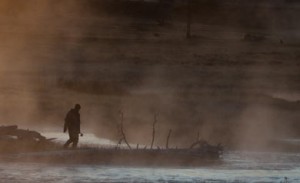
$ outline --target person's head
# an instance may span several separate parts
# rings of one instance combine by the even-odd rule
[[[80,104],[75,104],[75,105],[74,109],[78,111],[82,108],[81,107]]]

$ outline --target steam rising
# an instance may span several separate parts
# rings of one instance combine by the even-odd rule
[[[245,25],[233,18],[237,14],[242,18],[249,20],[244,13],[225,14],[229,20],[223,25],[223,20],[217,21],[224,13],[221,9],[219,14],[207,14],[213,18],[202,21],[201,16],[197,17],[193,26],[195,38],[189,41],[184,39],[185,23],[179,15],[169,19],[171,23],[161,27],[155,20],[102,12],[101,2],[97,4],[98,12],[91,5],[92,1],[42,1],[38,0],[20,1],[0,0],[0,82],[0,124],[15,124],[36,129],[54,129],[61,130],[66,112],[76,103],[81,103],[83,131],[91,131],[99,136],[117,140],[117,126],[120,121],[119,110],[125,113],[124,128],[130,142],[144,144],[150,143],[152,126],[154,114],[158,114],[156,145],[164,145],[168,131],[172,128],[171,146],[188,146],[196,139],[198,131],[201,137],[215,143],[219,142],[240,147],[259,147],[268,145],[268,141],[276,138],[300,135],[296,128],[299,119],[297,98],[293,101],[288,101],[281,96],[288,96],[292,93],[299,93],[300,86],[297,78],[299,74],[297,62],[299,58],[299,35],[288,33],[299,29],[299,24],[291,21],[289,30],[278,29],[282,25],[286,25],[271,4],[255,9],[257,16],[250,25]],[[248,32],[260,35],[268,35],[265,42],[248,42],[242,39]],[[275,15],[278,19],[268,22],[261,19],[260,14],[269,17]],[[295,20],[298,13],[287,10],[285,16]],[[285,45],[280,45],[280,38],[288,41]]]

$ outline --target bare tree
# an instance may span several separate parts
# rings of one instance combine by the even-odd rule
[[[123,111],[120,111],[120,115],[121,119],[120,124],[120,129],[121,137],[117,145],[117,146],[121,144],[123,140],[125,142],[129,149],[131,149],[131,147],[128,142],[125,135],[123,127],[124,116]]]
[[[153,128],[152,135],[151,148],[152,150],[154,142],[155,138],[155,126],[157,122],[157,113],[155,113],[154,116]]]
[[[172,129],[170,129],[167,137],[166,148],[167,150],[169,147],[169,139],[171,135],[172,131]]]

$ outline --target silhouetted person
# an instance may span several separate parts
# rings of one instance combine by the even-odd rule
[[[80,128],[80,116],[79,111],[81,107],[79,104],[76,104],[75,107],[68,112],[65,119],[64,130],[65,133],[68,129],[69,136],[69,140],[64,144],[65,149],[66,148],[68,147],[70,143],[74,143],[72,145],[73,148],[76,148],[79,140],[79,133],[82,136]]]

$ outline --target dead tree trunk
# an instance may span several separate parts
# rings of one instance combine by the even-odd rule
[[[123,125],[122,123],[121,130],[123,137],[124,142],[125,142],[129,149],[131,149],[131,147],[128,142],[126,138],[125,134],[123,130]]]
[[[188,0],[187,3],[187,27],[186,34],[186,38],[189,39],[191,38],[191,31],[192,15],[192,9],[191,11],[192,7],[192,0]]]
[[[151,148],[152,150],[154,142],[155,138],[155,125],[157,122],[157,114],[155,114],[154,117],[153,128],[152,135]]]
[[[166,147],[167,150],[169,148],[168,144],[169,146],[169,139],[171,135],[172,131],[170,128],[167,138]]]
[[[121,138],[119,141],[118,145],[122,143],[123,139],[124,141],[130,150],[131,148],[131,147],[128,142],[125,135],[123,127],[124,115],[122,111],[120,112],[121,118],[121,122],[120,126]]]

